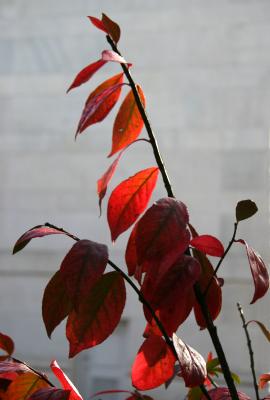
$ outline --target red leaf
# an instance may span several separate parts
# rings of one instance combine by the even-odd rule
[[[16,373],[20,374],[23,373],[30,372],[30,369],[24,364],[20,362],[15,362],[15,361],[8,359],[10,360],[5,360],[1,362],[0,363],[0,374],[1,378],[10,379],[10,374],[12,373]]]
[[[137,389],[144,390],[154,389],[164,383],[171,378],[174,372],[174,366],[176,359],[170,348],[161,337],[153,335],[144,341],[136,357],[133,365],[131,374],[133,386]]]
[[[110,50],[106,50],[102,51],[102,60],[108,62],[106,61],[117,62],[123,64],[127,64],[126,60],[124,58],[114,51]]]
[[[179,338],[174,333],[173,338],[173,343],[178,356],[178,358],[181,368],[181,375],[185,382],[186,387],[194,387],[202,385],[207,375],[206,364],[204,358],[194,349],[186,344]]]
[[[222,257],[224,253],[224,248],[222,243],[216,238],[210,235],[201,235],[194,238],[191,240],[190,245],[203,252],[209,255],[218,257]]]
[[[53,331],[60,323],[63,319],[64,320],[72,309],[73,308],[64,283],[60,271],[57,271],[48,283],[46,287],[43,295],[42,306],[42,313],[43,319],[46,329],[49,339]]]
[[[194,297],[192,288],[194,284],[198,279],[201,273],[201,267],[197,260],[192,257],[184,255],[179,258],[176,263],[171,266],[159,279],[159,271],[154,268],[152,272],[147,271],[142,288],[142,294],[147,299],[154,311],[158,313],[159,319],[170,337],[186,319],[191,312],[194,302]],[[152,317],[147,308],[144,306],[144,311],[147,321],[153,324]]]
[[[211,399],[212,400],[231,400],[231,397],[228,388],[223,387],[220,387],[210,390],[208,393]],[[240,400],[251,400],[251,398],[245,394],[239,391],[237,392],[239,399]],[[206,400],[206,398],[204,395],[201,399]]]
[[[133,392],[126,390],[103,390],[105,391],[100,391],[95,393],[91,396],[89,397],[91,398],[105,394],[109,394],[124,393],[128,393],[129,395],[133,395]]]
[[[53,234],[66,234],[66,233],[60,230],[44,225],[39,225],[32,228],[23,234],[17,241],[13,249],[13,254],[17,253],[18,252],[24,248],[30,241],[30,240],[34,238],[41,237]]]
[[[126,294],[124,281],[121,275],[117,272],[109,272],[102,276],[98,281],[89,294],[87,301],[81,303],[78,313],[74,311],[70,314],[67,323],[67,337],[70,343],[70,357],[74,356],[84,349],[93,347],[104,341],[113,331],[119,323],[125,304]]]
[[[203,294],[206,289],[212,277],[211,283],[205,298],[208,309],[213,320],[215,320],[219,314],[221,310],[222,302],[222,293],[221,288],[219,282],[216,277],[212,278],[214,271],[213,267],[207,257],[202,253],[194,249],[193,252],[194,256],[199,262],[202,268],[202,273],[198,282]],[[201,307],[199,303],[195,300],[194,307],[194,312],[197,324],[203,329],[207,326],[203,315],[201,311]]]
[[[88,17],[90,21],[91,21],[94,26],[103,31],[107,34],[108,34],[108,32],[104,25],[103,21],[95,17],[89,16]]]
[[[75,138],[80,133],[81,133],[89,126],[93,124],[97,123],[101,121],[107,116],[114,106],[118,100],[120,95],[123,84],[123,73],[121,73],[112,77],[105,81],[94,90],[89,96],[86,102],[80,119]]]
[[[68,390],[58,389],[53,387],[49,387],[49,388],[40,389],[34,392],[27,400],[68,400],[70,395],[70,390]]]
[[[67,93],[72,89],[73,89],[87,82],[101,67],[105,65],[107,61],[102,59],[90,64],[81,70],[76,76],[74,80],[70,86],[67,91]]]
[[[158,175],[158,167],[153,167],[140,171],[133,176],[122,182],[115,188],[110,197],[108,203],[108,209],[107,216],[109,225],[111,232],[112,241],[115,241],[117,237],[131,226],[145,209],[151,196],[151,195],[156,183]]]
[[[154,203],[152,207],[150,207],[139,221],[136,236],[136,247],[138,260],[138,264],[140,265],[147,261],[151,263],[158,262],[160,265],[160,272],[162,268],[162,262],[165,265],[172,265],[186,249],[189,243],[190,235],[187,228],[188,218],[188,214],[186,206],[183,203],[172,198],[163,198]]]
[[[78,390],[75,386],[63,371],[58,364],[56,360],[53,360],[50,365],[52,371],[57,378],[61,384],[63,389],[68,390],[70,390],[70,400],[82,400],[82,396],[80,394]]]
[[[109,167],[107,170],[97,182],[97,192],[99,196],[99,200],[100,216],[102,211],[101,209],[102,201],[105,195],[106,195],[107,187],[115,171],[120,159],[122,152],[121,152]]]
[[[247,253],[251,271],[254,283],[255,289],[254,293],[253,298],[250,304],[256,303],[254,302],[263,297],[267,291],[269,287],[269,276],[268,272],[267,267],[259,254],[244,241],[241,239],[236,241],[244,245],[245,245]]]
[[[2,333],[0,333],[0,348],[6,352],[8,356],[11,356],[14,351],[14,343],[12,339],[8,336]]]
[[[258,385],[260,389],[264,389],[266,385],[270,380],[270,373],[268,373],[260,375],[259,380],[259,385]]]
[[[65,284],[68,295],[72,302],[76,310],[77,310],[80,304],[86,300],[92,288],[104,272],[108,261],[108,250],[106,245],[101,244],[88,240],[80,240],[74,244],[63,260],[60,269],[61,276]]]
[[[126,97],[123,102],[119,110],[114,123],[113,131],[112,144],[112,148],[109,157],[111,156],[135,140],[140,134],[144,124],[140,113],[135,100],[132,90],[131,90]],[[145,108],[145,98],[142,89],[137,84],[137,89],[142,103]]]
[[[109,18],[106,14],[102,13],[102,21],[103,25],[108,33],[114,41],[117,44],[120,38],[121,32],[119,25],[114,21]]]
[[[125,255],[125,259],[128,270],[128,272],[129,276],[133,276],[135,274],[138,263],[137,265],[136,241],[136,232],[138,224],[139,223],[136,223],[131,232],[127,245]]]
[[[33,393],[39,389],[49,387],[48,383],[38,375],[32,371],[30,371],[17,376],[13,381],[12,381],[7,390],[5,394],[5,399],[16,400],[23,400],[28,398]]]

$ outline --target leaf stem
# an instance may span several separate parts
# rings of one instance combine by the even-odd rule
[[[252,373],[253,379],[253,384],[257,400],[260,400],[258,387],[255,370],[254,355],[253,349],[252,348],[252,344],[248,330],[247,325],[243,311],[242,307],[240,303],[237,303],[237,307],[241,318],[247,341],[247,345],[249,353],[250,361],[250,365]]]
[[[37,375],[52,387],[55,387],[55,385],[51,383],[49,379],[48,379],[46,375],[38,371],[31,367],[26,363],[13,357],[12,356],[12,360],[13,360],[18,363],[20,363],[24,365]]]

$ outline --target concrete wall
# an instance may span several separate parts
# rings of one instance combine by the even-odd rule
[[[252,197],[258,205],[260,211],[253,219],[242,223],[239,232],[269,263],[269,126],[270,92],[269,79],[270,57],[270,4],[268,0],[195,0],[147,1],[57,0],[0,0],[0,123],[1,147],[0,168],[1,180],[0,217],[2,232],[0,246],[0,308],[1,330],[14,338],[17,350],[16,357],[27,360],[37,368],[46,369],[51,359],[56,357],[74,378],[85,395],[111,386],[129,388],[129,368],[141,341],[139,334],[144,327],[136,297],[131,294],[123,322],[116,335],[92,351],[83,353],[70,363],[67,358],[67,344],[64,335],[64,324],[56,330],[51,341],[46,337],[41,317],[42,290],[72,243],[65,237],[51,237],[33,242],[21,254],[11,257],[11,248],[22,232],[35,225],[49,221],[78,235],[109,244],[112,258],[124,266],[123,248],[127,238],[127,233],[111,247],[105,215],[99,220],[96,190],[96,181],[109,165],[106,155],[110,149],[112,122],[116,111],[103,123],[92,127],[74,143],[74,133],[87,94],[100,82],[118,69],[117,65],[107,66],[88,84],[66,96],[65,91],[77,72],[90,62],[96,60],[103,49],[108,47],[102,34],[91,27],[85,15],[99,16],[103,11],[119,22],[123,32],[120,47],[126,59],[134,63],[133,74],[146,93],[148,111],[177,196],[189,206],[192,224],[202,233],[217,235],[227,244],[233,231],[234,207],[238,200]],[[269,295],[253,306],[248,306],[253,294],[249,266],[242,247],[232,249],[231,256],[223,266],[221,274],[225,279],[223,310],[217,322],[233,370],[243,377],[243,389],[251,394],[249,364],[244,338],[236,308],[236,301],[241,301],[248,319],[258,319],[269,325]],[[140,142],[124,156],[112,183],[112,187],[138,170],[155,164],[150,150]],[[199,332],[191,317],[179,334],[206,356],[212,347],[206,333]],[[270,370],[270,359],[267,344],[255,326],[252,330],[258,373]],[[169,391],[159,395],[173,398],[185,397],[177,381]],[[161,180],[153,200],[165,195]]]

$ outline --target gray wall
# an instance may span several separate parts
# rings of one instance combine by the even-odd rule
[[[177,196],[189,206],[192,224],[202,233],[217,235],[227,244],[232,234],[235,205],[239,199],[252,198],[258,204],[259,212],[253,219],[242,223],[239,232],[269,263],[269,126],[270,92],[269,81],[270,59],[270,4],[268,0],[198,0],[146,1],[56,0],[0,0],[0,70],[1,182],[0,217],[2,232],[0,246],[0,306],[1,331],[11,335],[16,343],[16,357],[25,359],[38,368],[45,369],[52,358],[57,358],[74,378],[85,395],[108,386],[129,387],[129,367],[141,341],[140,333],[144,325],[135,295],[128,300],[125,318],[116,336],[92,351],[84,352],[70,363],[67,358],[67,344],[64,335],[64,324],[55,331],[51,342],[46,337],[41,318],[42,290],[72,243],[65,237],[51,237],[33,242],[21,253],[12,257],[11,248],[22,232],[37,224],[49,221],[78,235],[110,244],[111,258],[123,265],[123,247],[127,238],[127,233],[111,247],[105,215],[99,220],[96,191],[96,181],[110,164],[106,157],[110,149],[112,123],[116,111],[102,124],[93,126],[74,143],[75,130],[86,95],[100,82],[118,69],[117,65],[107,66],[88,84],[66,96],[65,91],[75,75],[82,67],[97,59],[101,50],[108,47],[102,34],[91,27],[85,15],[101,16],[102,10],[119,22],[124,33],[119,46],[126,59],[134,63],[133,75],[143,88],[147,99],[147,108]],[[249,266],[242,247],[233,250],[221,273],[225,280],[223,310],[217,322],[232,368],[243,377],[243,389],[249,392],[250,374],[245,341],[236,309],[236,300],[242,303],[248,319],[259,319],[269,325],[269,295],[253,306],[248,306],[253,294]],[[155,164],[151,152],[140,142],[124,155],[111,187],[138,170]],[[206,333],[199,331],[190,317],[179,334],[205,356],[212,347]],[[270,359],[267,344],[255,326],[252,330],[258,373],[270,370]],[[172,398],[184,397],[177,381],[165,395]],[[153,200],[165,195],[161,180]]]

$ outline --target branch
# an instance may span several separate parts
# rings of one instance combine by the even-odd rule
[[[253,384],[257,400],[260,400],[259,394],[258,387],[255,370],[254,355],[252,347],[252,345],[245,318],[243,311],[243,310],[240,303],[237,303],[238,310],[243,324],[243,328],[245,332],[249,354],[250,360],[250,365],[252,373],[253,379]]]

